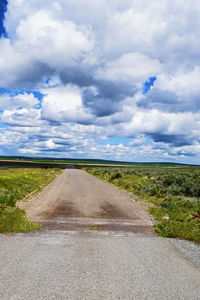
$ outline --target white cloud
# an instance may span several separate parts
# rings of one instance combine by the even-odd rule
[[[159,1],[149,1],[147,0],[141,1],[134,0],[129,2],[129,6],[126,10],[120,11],[115,11],[110,15],[105,37],[105,42],[106,52],[115,55],[131,52],[137,52],[149,55],[163,62],[168,62],[167,70],[171,69],[176,70],[177,68],[176,62],[180,65],[184,65],[190,63],[190,65],[194,65],[199,57],[198,45],[199,43],[199,37],[198,33],[200,28],[199,16],[200,12],[200,5],[198,0],[189,3],[187,0],[175,1],[167,1],[163,0]]]
[[[24,154],[31,154],[32,155],[40,153],[40,151],[36,149],[33,148],[29,149],[20,148],[18,151],[19,153]]]
[[[12,96],[11,96],[8,94],[4,94],[0,95],[0,110],[10,109],[23,108],[31,108],[34,106],[39,104],[39,102],[37,98],[31,93],[30,94],[24,93],[23,94],[19,94]]]
[[[5,110],[3,112],[1,116],[0,114],[0,122],[7,124],[13,125],[24,126],[31,126],[35,127],[38,126],[42,126],[44,122],[40,119],[40,111],[36,109],[31,109],[21,108],[23,109],[19,109]]]
[[[15,85],[20,87],[34,85],[42,80],[45,76],[49,77],[69,66],[75,65],[82,60],[87,59],[88,53],[92,50],[94,43],[91,31],[85,26],[79,26],[68,20],[60,20],[54,16],[49,10],[40,10],[39,11],[20,20],[16,30],[16,36],[11,40],[6,38],[0,39],[0,86],[11,86]]]
[[[0,145],[12,149],[15,144],[20,153],[34,153],[60,156],[87,155],[90,157],[125,158],[164,159],[188,159],[190,153],[199,161],[200,121],[199,108],[200,90],[200,54],[199,50],[200,38],[200,4],[198,0],[190,2],[186,0],[162,1],[114,0],[80,0],[74,1],[58,0],[54,1],[24,0],[9,0],[5,21],[8,38],[0,38],[0,87],[15,88],[14,93],[4,92],[0,97],[0,122],[7,126],[0,128]],[[142,87],[149,77],[157,76],[154,84],[146,94],[142,94]],[[131,142],[120,142],[113,145],[108,141],[110,137],[132,138]],[[45,96],[40,103],[31,91],[39,91]]]
[[[170,75],[163,73],[158,76],[155,86],[161,90],[165,90],[173,92],[177,94],[178,96],[183,97],[190,95],[200,94],[200,83],[199,85],[200,79],[200,68],[199,66],[195,66],[193,70],[187,72],[181,71],[176,72],[172,75]]]
[[[173,113],[161,112],[158,110],[154,109],[152,110],[139,110],[134,113],[131,122],[124,125],[126,134],[129,135],[139,134],[140,132],[148,134],[159,133],[165,135],[177,135],[184,134],[188,135],[192,134],[193,130],[197,129],[199,125],[200,113],[195,114],[189,113]]]
[[[19,25],[16,30],[17,34],[17,40],[16,45],[25,52],[31,49],[32,58],[35,60],[39,60],[54,68],[63,67],[63,62],[66,67],[70,63],[71,65],[73,58],[75,60],[89,51],[90,51],[93,45],[91,34],[87,28],[83,26],[79,26],[68,20],[61,21],[53,16],[52,13],[47,10],[37,11],[35,14],[29,16],[25,19],[20,21]]]
[[[153,77],[160,73],[163,68],[158,60],[152,59],[145,55],[138,53],[129,53],[123,55],[115,61],[109,62],[104,67],[97,70],[96,74],[97,78],[100,78],[115,81],[120,81],[131,82],[134,84],[140,84],[140,85],[150,78],[148,77]]]
[[[72,86],[58,87],[41,90],[45,95],[43,99],[41,114],[42,112],[42,118],[48,120],[56,122],[69,122],[67,123],[75,122],[80,123],[86,121],[91,122],[89,121],[93,118],[82,105],[82,100],[80,90],[76,87]]]

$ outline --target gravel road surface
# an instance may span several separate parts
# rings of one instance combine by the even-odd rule
[[[200,269],[196,268],[194,264],[177,250],[168,239],[163,239],[156,237],[146,237],[133,233],[110,232],[58,231],[49,230],[25,234],[14,234],[0,239],[0,259],[1,263],[0,274],[0,300],[63,300],[67,299],[88,300],[97,300],[101,299],[110,300],[122,299],[127,300],[180,300],[184,299],[193,300],[200,299]]]
[[[61,230],[77,230],[83,228],[88,228],[89,226],[98,225],[100,229],[107,230],[123,230],[135,232],[144,232],[152,235],[152,226],[153,222],[151,217],[145,210],[141,203],[131,198],[129,194],[119,189],[112,185],[108,184],[85,172],[77,169],[67,169],[59,176],[39,194],[27,204],[21,205],[27,212],[28,217],[32,220],[36,220],[45,225],[45,228]]]
[[[65,170],[61,175],[35,198],[25,206],[30,218],[42,221],[45,226],[44,230],[25,233],[5,235],[0,235],[0,300],[63,300],[67,299],[78,300],[115,300],[119,299],[128,300],[200,300],[200,247],[192,242],[160,238],[153,234],[151,227],[152,221],[150,216],[145,211],[142,205],[131,198],[125,193],[79,170]],[[89,230],[88,225],[100,227],[102,231]]]

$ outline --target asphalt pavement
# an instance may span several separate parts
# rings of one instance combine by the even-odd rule
[[[94,300],[98,299],[113,300],[119,299],[130,300],[183,300],[200,300],[200,270],[194,262],[174,246],[173,240],[156,237],[148,237],[142,234],[105,231],[100,232],[88,230],[78,231],[69,231],[43,230],[42,231],[8,235],[0,237],[0,300],[62,300],[66,299],[75,300]],[[191,250],[187,244],[187,252]]]

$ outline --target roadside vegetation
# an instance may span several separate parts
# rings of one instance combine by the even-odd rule
[[[200,231],[199,218],[195,218],[191,221],[192,214],[196,214],[200,213],[200,167],[175,167],[147,166],[141,167],[127,168],[84,168],[87,172],[99,178],[104,181],[111,183],[136,195],[141,199],[145,200],[148,205],[148,209],[158,223],[154,227],[156,232],[163,237],[171,237],[192,240],[200,242]]]
[[[40,224],[29,221],[26,216],[25,211],[15,206],[18,200],[28,201],[28,197],[32,196],[41,190],[48,184],[53,180],[60,171],[59,169],[46,169],[32,168],[34,169],[26,168],[0,168],[0,233],[21,232],[40,229],[42,227]]]

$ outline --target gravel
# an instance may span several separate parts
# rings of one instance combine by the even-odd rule
[[[1,263],[0,274],[0,300],[54,300],[64,300],[68,299],[87,300],[103,299],[146,300],[200,300],[200,269],[173,245],[178,241],[156,237],[144,237],[139,234],[118,232],[70,231],[42,230],[44,231],[19,234],[12,234],[0,238],[0,259]],[[184,248],[182,244],[180,249]]]
[[[175,246],[177,250],[181,252],[184,256],[191,260],[199,269],[200,267],[200,245],[196,243],[184,240],[175,239],[171,239],[171,243]]]

